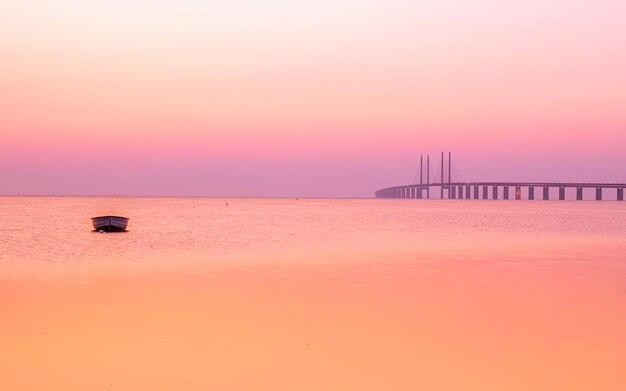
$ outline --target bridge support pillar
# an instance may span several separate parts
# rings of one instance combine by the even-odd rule
[[[602,187],[596,187],[596,200],[602,200]]]
[[[465,188],[466,194],[465,193],[466,197],[464,198],[469,199],[471,198],[471,188],[468,184]]]
[[[482,199],[488,199],[488,186],[483,186],[482,193],[483,193],[482,195]]]
[[[449,185],[451,186],[448,187],[449,197],[451,199],[455,199],[456,197],[456,186]]]
[[[549,188],[548,186],[544,186],[543,189],[543,200],[549,200]]]
[[[504,200],[508,200],[509,198],[509,186],[504,186],[503,189],[503,198]]]
[[[496,185],[494,185],[492,189],[492,199],[497,200],[498,198],[498,186]]]
[[[515,186],[515,198],[516,200],[520,200],[521,198],[521,186]]]
[[[624,199],[624,189],[622,188],[617,188],[617,200],[619,201],[623,201]]]
[[[458,186],[458,199],[463,199],[463,186],[461,185],[462,186]]]
[[[416,187],[417,192],[416,197],[418,199],[422,199],[423,195],[423,191],[422,187],[418,187],[417,189]]]
[[[479,186],[474,186],[474,193],[473,198],[475,199],[479,199]]]
[[[528,199],[530,200],[534,200],[534,186],[529,186],[528,189]]]
[[[565,200],[565,187],[559,187],[559,200]]]
[[[576,199],[579,200],[583,200],[583,188],[581,187],[577,187],[577,195]]]

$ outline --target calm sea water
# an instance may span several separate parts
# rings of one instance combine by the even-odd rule
[[[194,389],[237,390],[623,390],[626,380],[626,203],[582,201],[342,200],[274,199],[0,197],[0,390],[59,389],[68,390],[103,389],[146,390]],[[93,233],[89,217],[113,213],[130,217],[128,233]]]

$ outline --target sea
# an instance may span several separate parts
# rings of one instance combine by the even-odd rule
[[[235,198],[36,197],[0,197],[0,390],[521,390],[626,390],[626,203],[615,201],[587,201]],[[127,233],[94,233],[90,217],[112,214],[130,217]]]

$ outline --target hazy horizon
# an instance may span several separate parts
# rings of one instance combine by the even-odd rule
[[[327,171],[328,177],[318,177],[312,184],[323,186],[319,190],[307,185],[305,175],[299,176],[287,167],[284,171],[276,169],[259,173],[258,177],[246,183],[239,183],[241,175],[229,178],[220,177],[219,170],[213,170],[213,178],[207,173],[198,178],[189,177],[177,178],[176,170],[162,170],[163,178],[156,171],[152,177],[137,178],[133,166],[126,168],[132,172],[125,172],[123,167],[113,164],[113,168],[105,164],[88,167],[75,167],[70,174],[75,178],[68,180],[68,175],[56,167],[41,167],[17,174],[7,175],[6,172],[17,171],[16,167],[2,166],[0,172],[4,172],[0,195],[43,196],[87,196],[206,197],[280,198],[284,197],[319,198],[371,198],[376,190],[386,187],[417,183],[416,179],[419,172],[419,156],[412,159],[400,159],[379,168],[370,167],[377,175],[373,178],[366,178],[365,173],[348,168],[343,172]],[[624,163],[617,159],[613,161],[606,157],[592,160],[592,156],[587,157],[589,162],[582,161],[572,167],[574,172],[559,170],[543,172],[537,158],[531,159],[533,164],[526,167],[524,161],[509,161],[501,162],[476,161],[473,174],[465,174],[468,170],[464,167],[458,167],[459,162],[453,154],[453,181],[518,181],[601,182],[626,183],[626,178],[622,175]],[[440,174],[439,157],[435,153],[431,158],[431,183],[439,182]],[[263,183],[263,178],[275,179],[267,183],[277,186],[273,190]],[[551,166],[562,167],[562,163],[552,161]],[[90,176],[97,179],[88,186]],[[118,169],[117,178],[109,179]],[[55,183],[59,176],[66,180]],[[348,177],[352,183],[341,182]],[[445,181],[448,182],[446,161]],[[424,156],[424,170],[426,170],[426,156]],[[283,181],[276,181],[276,177],[283,177]],[[173,182],[180,186],[169,187]],[[422,178],[426,183],[426,171]],[[432,198],[438,197],[435,191]],[[561,171],[561,175],[553,174]]]

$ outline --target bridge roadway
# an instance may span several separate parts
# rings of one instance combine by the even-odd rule
[[[549,200],[549,188],[559,188],[559,200],[565,200],[565,188],[576,188],[576,200],[583,200],[583,188],[595,188],[595,200],[603,200],[603,189],[616,189],[616,200],[624,201],[624,190],[626,183],[588,183],[566,182],[498,182],[442,182],[438,183],[416,184],[397,186],[381,189],[375,192],[375,198],[411,198],[415,199],[430,198],[430,188],[436,187],[441,189],[442,199],[446,189],[448,199],[499,199],[499,189],[502,188],[502,199],[509,199],[511,186],[514,188],[513,198],[519,201],[522,197],[522,188],[527,188],[526,194],[529,200],[535,200],[535,187],[542,188],[542,200]],[[489,193],[491,188],[491,198]]]

